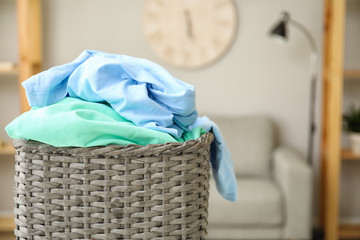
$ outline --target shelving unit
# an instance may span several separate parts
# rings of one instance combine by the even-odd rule
[[[8,62],[0,62],[0,74],[18,74],[18,67],[16,63]]]
[[[42,60],[41,43],[41,0],[17,0],[16,4],[18,36],[19,62],[18,64],[9,62],[0,62],[0,74],[17,74],[20,94],[20,107],[22,113],[30,109],[27,103],[25,92],[21,86],[21,82],[33,75],[40,72]],[[13,232],[15,226],[14,221],[12,216],[0,215],[0,233],[9,233]],[[15,151],[11,144],[12,143],[6,143],[0,146],[0,155],[14,155]]]
[[[12,217],[0,217],[0,232],[10,232],[14,230],[15,225]]]
[[[11,143],[6,143],[0,146],[0,155],[13,155],[15,154],[15,150],[12,145]]]
[[[360,154],[357,154],[353,153],[350,149],[344,149],[343,148],[342,153],[341,155],[343,160],[352,160],[356,161],[359,160],[360,162]]]
[[[344,78],[357,79],[359,79],[360,81],[360,69],[345,69],[344,72]]]
[[[340,236],[345,239],[353,239],[360,235],[360,229],[358,225],[340,225],[339,230],[339,236]]]
[[[341,167],[342,161],[360,161],[360,155],[355,154],[346,149],[341,149],[342,117],[342,108],[344,79],[359,79],[360,85],[360,69],[344,69],[344,40],[345,32],[346,0],[325,0],[325,11],[324,54],[323,77],[323,92],[322,133],[321,162],[321,189],[320,220],[324,229],[326,240],[351,239],[360,239],[360,224],[344,224],[339,222],[340,185],[341,175]]]
[[[0,62],[0,74],[7,74],[14,75],[18,74],[18,68],[17,64],[9,62]],[[4,144],[0,144],[0,155],[11,155],[15,153],[15,151],[10,143],[2,143]],[[0,225],[0,232],[1,230],[2,229]],[[1,221],[0,223],[1,225]]]

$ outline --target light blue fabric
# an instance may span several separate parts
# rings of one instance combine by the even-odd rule
[[[197,126],[213,131],[216,139],[212,148],[211,161],[218,191],[228,200],[236,201],[237,195],[237,186],[231,157],[217,126],[207,118],[198,118],[197,112],[195,108],[195,94],[194,87],[177,79],[162,67],[148,60],[122,55],[110,54],[98,51],[86,50],[76,59],[72,62],[51,68],[30,78],[23,83],[30,106],[42,107],[55,103],[67,96],[80,98],[90,102],[106,102],[123,117],[133,122],[135,125],[171,134],[176,138],[180,138],[184,132],[192,129]]]
[[[138,126],[169,133],[178,139],[186,129],[195,121],[197,114],[195,107],[195,94],[194,87],[175,78],[165,69],[149,60],[122,55],[111,54],[95,51],[85,51],[76,59],[70,63],[55,67],[31,77],[23,83],[31,107],[40,107],[52,104],[64,98],[67,94],[71,97],[77,97],[90,102],[108,102],[114,110]]]
[[[214,121],[211,121],[208,117],[204,116],[202,117],[198,117],[194,123],[190,128],[192,130],[199,126],[207,132],[211,131],[214,134],[215,138],[211,145],[211,162],[213,174],[216,184],[217,189],[222,196],[226,199],[233,201],[237,200],[237,183],[234,173],[233,160],[232,162],[231,154],[227,146],[219,128]]]

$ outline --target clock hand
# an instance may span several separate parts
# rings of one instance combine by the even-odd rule
[[[194,39],[192,25],[191,13],[190,12],[188,9],[184,9],[184,13],[186,25],[186,33],[189,39],[192,40]]]

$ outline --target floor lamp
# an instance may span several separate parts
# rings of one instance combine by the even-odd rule
[[[283,11],[280,15],[280,20],[270,32],[270,35],[283,42],[287,40],[288,36],[287,35],[287,26],[289,25],[294,27],[304,34],[308,41],[311,49],[310,58],[310,75],[311,87],[310,92],[311,90],[310,101],[310,115],[309,113],[310,120],[310,124],[308,142],[308,146],[307,157],[308,161],[312,166],[313,162],[313,154],[314,134],[316,129],[315,118],[316,89],[318,61],[318,54],[316,44],[314,39],[310,32],[301,24],[291,18],[288,12]]]

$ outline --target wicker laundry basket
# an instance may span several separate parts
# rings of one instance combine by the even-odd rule
[[[210,145],[214,137],[211,133],[206,133],[196,140],[191,140],[184,143],[175,143],[121,146],[117,145],[102,147],[78,148],[70,147],[60,148],[33,141],[19,140],[14,140],[16,167],[15,186],[15,234],[18,239],[200,239],[206,238],[209,178],[209,157]]]

